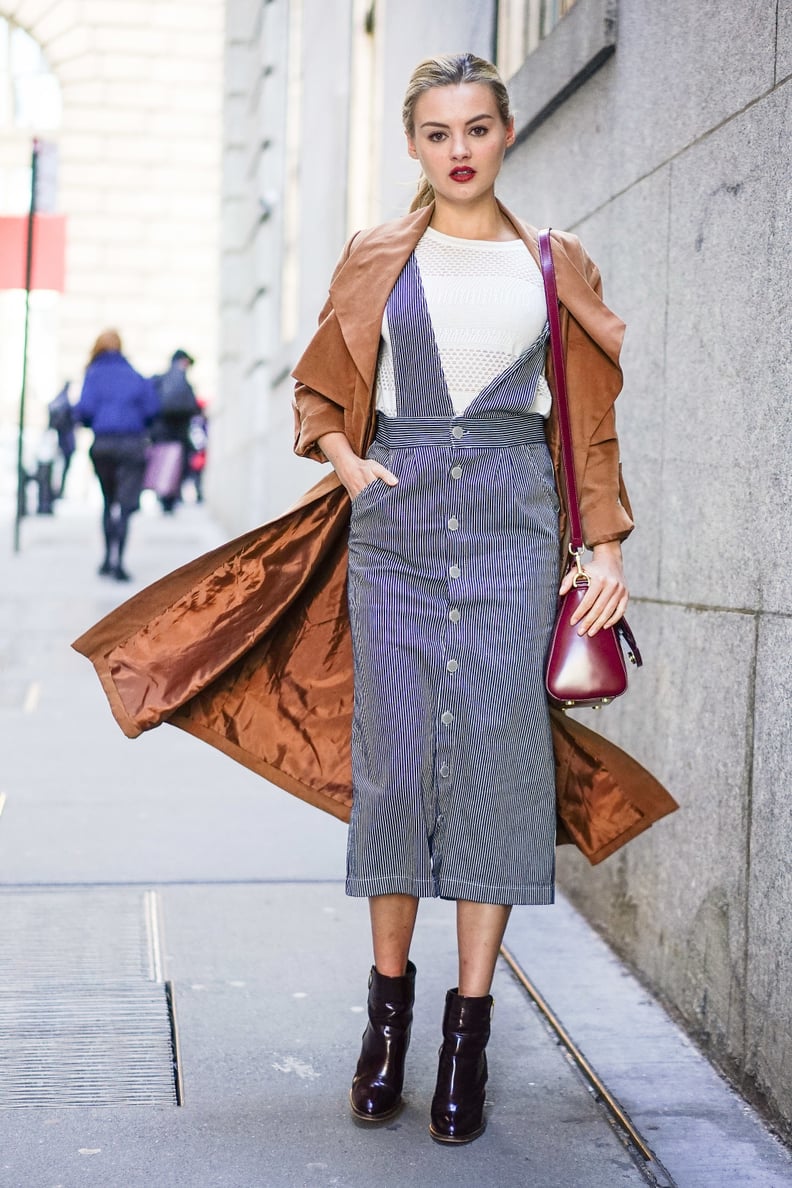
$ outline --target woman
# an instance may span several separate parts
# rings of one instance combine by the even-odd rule
[[[544,426],[553,402],[543,372],[548,334],[542,276],[516,224],[495,199],[494,184],[515,131],[507,93],[494,67],[470,54],[424,61],[413,74],[402,111],[408,151],[424,172],[413,210],[432,204],[431,215],[388,296],[373,395],[378,414],[376,436],[365,457],[357,453],[319,381],[298,388],[299,452],[327,458],[353,501],[349,545],[349,603],[355,659],[355,706],[352,733],[353,803],[348,854],[347,894],[369,896],[374,958],[369,991],[369,1020],[351,1092],[352,1112],[364,1121],[389,1119],[399,1107],[416,975],[408,956],[420,896],[456,899],[460,984],[448,993],[430,1133],[438,1142],[468,1142],[482,1133],[492,975],[512,904],[549,904],[553,898],[555,827],[554,760],[542,671],[559,590],[558,500]],[[619,498],[618,461],[611,429],[596,490],[583,493],[600,507],[584,526],[593,555],[586,567],[591,585],[578,613],[579,631],[591,634],[617,623],[628,604],[619,544],[633,526]],[[393,237],[392,225],[362,236],[372,268]],[[565,238],[585,268],[595,300],[596,272],[575,241]],[[358,238],[347,252],[337,283],[363,246]]]
[[[572,840],[592,862],[599,862],[677,806],[652,776],[607,740],[555,710],[549,720],[540,681],[543,655],[556,600],[565,518],[552,478],[561,463],[549,360],[542,379],[547,331],[535,232],[495,200],[493,186],[513,130],[506,94],[493,66],[468,55],[421,64],[404,102],[408,149],[422,164],[426,178],[413,213],[353,239],[341,257],[316,334],[295,368],[296,452],[336,466],[289,511],[162,579],[93,626],[73,645],[93,661],[121,728],[131,738],[166,721],[202,739],[308,803],[351,823],[348,891],[370,898],[374,946],[367,1026],[350,1099],[355,1116],[369,1123],[391,1117],[399,1107],[416,976],[408,952],[419,897],[438,894],[457,900],[460,958],[459,985],[447,995],[444,1039],[432,1112],[432,1135],[441,1142],[468,1142],[482,1132],[492,969],[512,904],[553,900],[553,842]],[[618,543],[633,527],[620,479],[612,406],[622,382],[617,360],[624,326],[600,301],[598,272],[573,236],[553,241],[581,507],[587,542],[593,549],[590,595],[581,609],[580,630],[595,631],[616,620],[627,602]]]
[[[136,372],[123,356],[120,335],[114,330],[108,330],[99,335],[91,351],[79,403],[73,408],[73,418],[93,430],[94,438],[90,454],[101,487],[104,504],[102,523],[106,553],[98,574],[113,577],[119,581],[130,581],[130,576],[123,564],[130,515],[138,509],[146,464],[146,430],[159,411],[159,401],[152,383]]]

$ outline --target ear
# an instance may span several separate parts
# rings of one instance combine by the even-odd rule
[[[511,116],[506,128],[506,147],[509,148],[514,144],[516,136],[513,116]]]
[[[409,134],[405,132],[405,136],[406,138],[408,155],[413,159],[418,159],[418,156],[414,140]]]

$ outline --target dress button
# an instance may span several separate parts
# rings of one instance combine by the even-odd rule
[[[457,623],[460,621],[461,616],[460,611],[456,608],[452,608],[449,613],[449,618],[452,622]]]
[[[462,475],[462,468],[459,464],[455,464],[452,468],[450,472],[452,479],[458,480]]]
[[[452,436],[457,440],[463,438],[466,432],[464,428],[458,425],[452,426],[451,432]]]
[[[454,516],[449,519],[448,524],[449,530],[454,531],[458,530],[459,526],[459,521],[457,517]]]
[[[441,716],[441,722],[445,725],[449,725],[453,723],[454,719],[453,715],[450,711],[445,711]]]
[[[440,773],[441,777],[448,777],[450,773],[450,768],[448,764],[443,764],[440,768]]]
[[[451,578],[459,578],[461,575],[461,571],[460,567],[456,565],[452,565],[449,569],[449,574]]]
[[[452,659],[447,662],[446,668],[449,673],[455,673],[458,669],[458,662]]]

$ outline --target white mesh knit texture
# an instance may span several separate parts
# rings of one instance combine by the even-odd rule
[[[514,362],[538,337],[546,323],[546,306],[541,272],[521,240],[501,242],[466,240],[444,235],[429,227],[416,247],[416,256],[444,372],[455,413],[463,412],[480,391]],[[376,383],[377,408],[387,415],[396,416],[396,394],[389,334],[385,316]],[[531,411],[548,416],[551,398],[545,379],[541,377]]]

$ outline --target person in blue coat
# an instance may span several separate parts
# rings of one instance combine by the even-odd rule
[[[79,402],[73,409],[73,419],[94,431],[94,438],[90,454],[102,491],[104,505],[102,521],[106,554],[98,573],[123,581],[131,580],[123,564],[130,515],[138,509],[145,471],[148,427],[160,411],[159,397],[152,382],[138,373],[123,355],[121,339],[116,330],[106,330],[97,338],[90,355]]]

